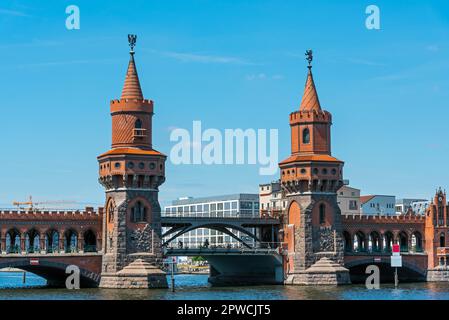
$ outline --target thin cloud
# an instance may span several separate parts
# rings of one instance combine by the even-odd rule
[[[264,73],[259,73],[257,74],[250,74],[246,76],[246,80],[250,81],[259,80],[265,80],[269,79],[276,80],[282,80],[284,77],[281,75],[277,74],[270,76]]]
[[[44,47],[59,46],[64,45],[64,42],[50,40],[46,40],[34,39],[32,41],[24,43],[12,43],[1,45],[0,44],[0,49],[25,48],[30,47]]]
[[[21,17],[30,17],[30,15],[22,11],[11,10],[9,9],[0,8],[0,15],[5,15]]]
[[[175,59],[182,62],[206,63],[225,64],[251,65],[253,65],[253,63],[245,60],[238,57],[227,56],[211,55],[192,53],[180,52],[169,51],[165,51],[147,50],[148,51],[159,54],[163,56]]]
[[[99,60],[80,60],[58,61],[53,61],[37,63],[25,64],[19,65],[17,66],[19,69],[37,67],[50,67],[65,66],[69,65],[88,64],[109,63],[111,63],[119,61],[118,59],[103,59]]]
[[[349,62],[354,64],[370,66],[386,66],[386,64],[377,62],[375,61],[368,60],[355,58],[349,58],[348,61]]]
[[[437,45],[428,45],[426,48],[426,50],[432,52],[436,52],[440,51],[440,47]]]

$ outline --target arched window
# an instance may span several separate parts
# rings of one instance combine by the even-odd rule
[[[140,119],[137,119],[135,122],[135,129],[142,129],[142,123]]]
[[[306,127],[303,131],[303,143],[306,144],[310,143],[310,130],[307,128]]]
[[[440,247],[444,247],[446,246],[445,243],[445,235],[446,234],[442,233],[440,235]]]
[[[325,204],[321,204],[319,207],[319,218],[320,224],[324,224],[326,219],[326,209]]]
[[[138,201],[132,210],[132,221],[135,222],[141,222],[146,221],[146,209],[142,203],[143,202]]]
[[[114,218],[114,205],[113,201],[110,201],[107,214],[108,214],[108,222],[113,222]]]
[[[91,230],[87,230],[84,234],[84,252],[96,252],[96,238],[95,233]]]

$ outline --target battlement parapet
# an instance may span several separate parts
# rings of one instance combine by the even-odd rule
[[[406,223],[415,222],[425,223],[425,216],[417,215],[365,215],[342,215],[342,222],[344,223],[345,221],[350,222],[358,221],[363,222],[372,222],[381,223],[386,222],[384,223],[398,222],[398,223],[402,222]]]
[[[22,210],[12,209],[0,209],[0,220],[12,219],[25,220],[66,220],[101,220],[103,213],[103,208],[99,207],[96,211],[91,207],[87,207],[83,210],[52,210],[26,209]]]
[[[149,99],[117,99],[115,100],[111,100],[110,105],[110,110],[111,114],[123,112],[138,112],[153,113],[153,108],[154,102]]]
[[[302,111],[297,111],[290,114],[290,122],[291,124],[295,124],[301,122],[332,122],[332,117],[330,113],[326,111],[320,110],[300,110]]]

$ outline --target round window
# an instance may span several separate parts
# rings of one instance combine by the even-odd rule
[[[139,165],[139,169],[144,169],[145,166],[143,162],[140,162]]]
[[[149,166],[151,170],[155,169],[156,166],[155,163],[152,162],[152,164],[151,162]]]
[[[328,171],[325,167],[322,171],[323,174],[327,174],[328,172]]]
[[[319,172],[317,168],[314,168],[313,171],[314,174],[318,174],[318,172]]]
[[[117,169],[121,167],[121,164],[119,162],[115,162],[114,166],[116,167],[114,168],[118,168]]]
[[[134,163],[133,162],[129,162],[127,165],[129,169],[133,169],[134,167]]]
[[[337,172],[336,169],[332,169],[332,173],[334,176]]]
[[[301,169],[301,173],[304,174],[306,173],[306,169],[302,168],[304,169]]]

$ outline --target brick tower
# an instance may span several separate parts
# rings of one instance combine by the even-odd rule
[[[112,119],[112,145],[111,150],[99,156],[99,181],[104,187],[106,191],[106,209],[103,221],[103,260],[100,287],[115,288],[135,288],[168,287],[164,272],[159,269],[162,262],[160,208],[158,200],[158,188],[165,180],[165,164],[166,156],[152,148],[152,129],[153,101],[145,99],[144,100],[134,60],[136,36],[129,34],[130,54],[130,59],[122,92],[121,99],[111,101],[110,108]]]
[[[427,252],[428,262],[427,281],[448,281],[449,279],[449,208],[446,197],[446,192],[439,188],[436,193],[432,202],[426,212],[425,235],[425,251]]]
[[[312,73],[312,51],[308,50],[306,54],[309,63],[306,84],[299,110],[290,114],[291,140],[291,156],[280,163],[281,181],[284,199],[287,203],[283,232],[288,254],[285,259],[284,264],[287,277],[286,283],[295,284],[342,284],[350,282],[348,270],[342,267],[344,255],[344,245],[341,232],[341,214],[337,201],[337,190],[343,185],[342,176],[343,162],[331,156],[331,130],[332,118],[329,112],[322,110],[316,90]]]

